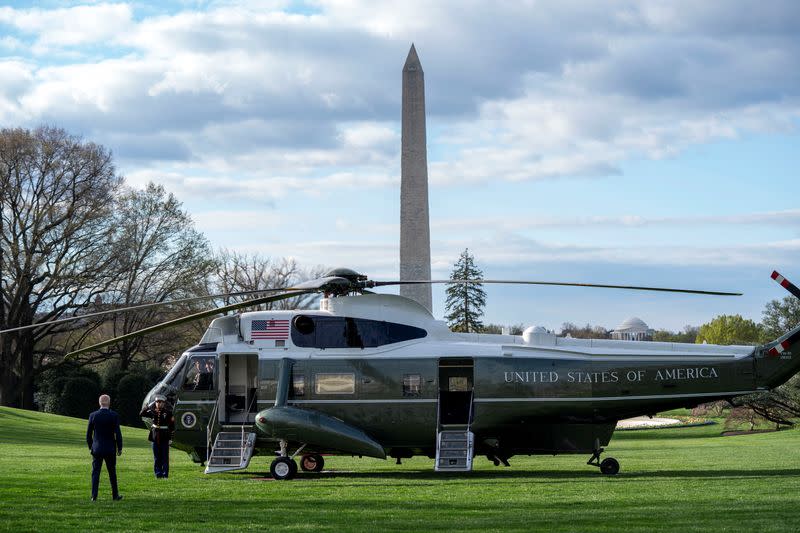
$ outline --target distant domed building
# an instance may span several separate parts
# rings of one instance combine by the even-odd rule
[[[650,328],[644,321],[637,317],[631,317],[624,321],[611,332],[611,338],[617,340],[650,341],[652,341],[654,330]]]

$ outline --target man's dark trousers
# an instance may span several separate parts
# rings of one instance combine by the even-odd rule
[[[169,473],[169,441],[165,439],[162,442],[161,439],[157,439],[152,444],[154,459],[154,473],[157,478],[167,478]]]
[[[103,462],[105,462],[111,486],[113,498],[118,498],[119,494],[116,473],[116,455],[113,453],[109,454],[97,455],[93,454],[92,471],[92,481],[91,498],[97,499],[100,474]]]

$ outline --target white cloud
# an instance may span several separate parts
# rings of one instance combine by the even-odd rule
[[[538,228],[582,228],[589,227],[634,228],[657,226],[687,227],[695,229],[705,225],[742,225],[759,226],[768,225],[785,227],[789,225],[800,227],[800,208],[782,211],[745,213],[729,215],[661,216],[631,215],[608,216],[604,215],[589,215],[577,217],[539,216],[510,217],[506,216],[471,218],[432,219],[431,226],[436,231],[472,231],[488,227],[498,231],[517,231]]]
[[[22,33],[36,35],[37,39],[32,50],[35,54],[47,54],[60,47],[67,47],[113,41],[120,35],[126,34],[132,26],[132,7],[126,4],[111,4],[102,3],[93,5],[82,5],[57,9],[46,9],[36,8],[28,9],[0,8],[0,22],[14,27]]]
[[[41,122],[56,123],[111,147],[120,161],[150,162],[171,174],[180,191],[194,192],[213,180],[231,196],[253,195],[255,181],[270,183],[278,189],[319,194],[320,187],[394,186],[397,177],[400,66],[409,42],[416,41],[426,71],[431,183],[445,185],[614,175],[626,159],[671,157],[694,145],[759,132],[794,132],[800,112],[800,75],[794,65],[800,44],[785,22],[798,10],[790,3],[712,4],[617,1],[601,5],[578,2],[410,2],[385,4],[364,1],[324,0],[312,16],[287,12],[284,3],[214,3],[209,9],[151,15],[133,4],[98,4],[57,9],[0,9],[0,20],[35,39],[33,54],[0,90],[0,120],[34,126]],[[117,46],[126,52],[119,58],[94,60],[80,45]],[[51,65],[35,55],[40,47],[79,54]]]

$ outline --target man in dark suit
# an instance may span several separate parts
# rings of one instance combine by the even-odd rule
[[[97,498],[100,472],[105,461],[112,490],[113,500],[121,500],[123,496],[119,495],[116,473],[116,456],[121,455],[123,444],[118,414],[110,409],[110,397],[104,394],[99,397],[100,409],[90,414],[86,436],[87,443],[93,457],[92,470],[92,479],[91,500],[95,502]]]

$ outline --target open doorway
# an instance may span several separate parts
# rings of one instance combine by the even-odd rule
[[[243,424],[254,423],[257,409],[258,383],[258,354],[229,354],[224,357],[222,371],[224,375],[224,397],[220,412],[223,424]]]
[[[474,364],[472,359],[462,359],[440,359],[439,364],[439,420],[441,425],[468,425],[470,422],[473,393],[474,372]]]

